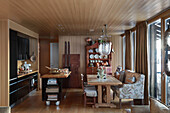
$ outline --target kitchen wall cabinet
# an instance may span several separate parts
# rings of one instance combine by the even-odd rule
[[[20,37],[18,35],[17,39],[18,43],[18,49],[17,47],[18,51],[18,60],[24,60],[29,59],[29,39]]]
[[[29,39],[20,37],[17,35],[17,31],[11,30],[10,28],[10,79],[16,78],[17,76],[17,60],[24,60],[29,59]]]
[[[18,77],[17,76],[17,63],[18,49],[16,48],[18,48],[17,33],[16,31],[10,30],[10,79]]]

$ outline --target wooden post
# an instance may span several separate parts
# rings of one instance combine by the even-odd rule
[[[100,85],[98,85],[98,103],[101,104],[102,102],[102,86]]]

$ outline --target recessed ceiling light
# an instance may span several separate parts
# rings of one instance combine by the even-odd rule
[[[94,29],[89,29],[90,32],[94,32]]]
[[[63,25],[59,24],[57,25],[60,27]]]

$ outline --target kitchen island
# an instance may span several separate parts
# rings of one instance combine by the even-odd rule
[[[52,73],[42,75],[41,77],[42,79],[42,101],[46,101],[46,105],[50,105],[50,101],[55,101],[57,106],[58,104],[59,106],[59,104],[62,99],[62,81],[70,76],[71,72],[67,73],[69,74],[60,73],[56,74],[50,74]],[[53,83],[49,83],[50,80],[54,82]]]

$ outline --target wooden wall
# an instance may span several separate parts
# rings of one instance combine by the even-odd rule
[[[112,43],[112,46],[115,52],[115,53],[112,54],[112,67],[113,71],[116,71],[116,67],[119,65],[122,66],[122,56],[123,58],[122,53],[122,37],[120,36],[112,36],[112,38],[110,39]]]
[[[40,49],[39,56],[39,70],[41,75],[48,73],[49,73],[49,71],[46,67],[45,69],[45,66],[49,66],[50,68],[50,43],[58,43],[58,36],[52,39],[49,39],[52,37],[44,36],[40,36],[39,44],[40,44],[39,48],[40,46],[39,51]]]
[[[40,55],[39,63],[40,61],[39,66],[40,64],[39,68],[40,66],[39,70],[41,75],[45,74],[49,72],[49,70],[44,67],[46,66],[50,66],[50,44],[49,40],[40,40],[42,39],[39,40],[40,44],[40,51],[39,55],[40,53],[39,57]]]
[[[85,44],[86,46],[85,38],[89,37],[87,36],[59,36],[59,67],[62,68],[62,56],[64,53],[64,47],[65,41],[70,41],[70,48],[71,54],[80,54],[80,67],[79,72],[85,74]],[[122,55],[121,57],[122,52],[120,51],[122,51],[121,46],[122,45],[121,41],[122,41],[120,36],[114,36],[111,38],[112,44],[113,42],[113,47],[115,51],[114,55],[113,53],[112,66],[113,66],[113,70],[115,70],[118,65],[122,65]],[[99,37],[97,36],[89,36],[93,38],[93,39],[97,39]]]
[[[9,106],[9,33],[8,20],[0,20],[0,106]]]

